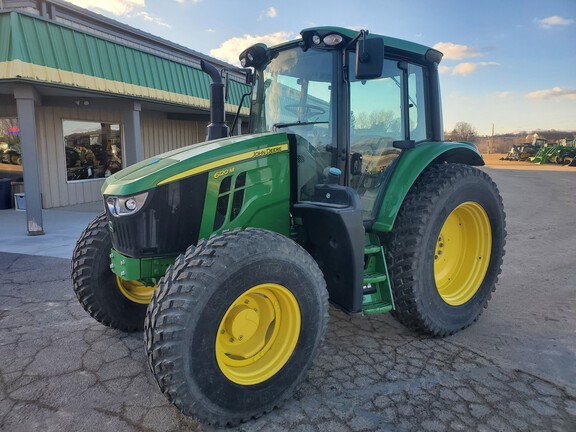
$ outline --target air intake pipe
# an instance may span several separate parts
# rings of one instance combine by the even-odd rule
[[[207,141],[227,137],[229,136],[229,129],[225,122],[225,109],[224,86],[219,71],[211,64],[201,60],[201,69],[211,77],[212,81],[210,88],[210,123],[207,127]]]

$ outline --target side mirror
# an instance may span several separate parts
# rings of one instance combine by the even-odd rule
[[[377,38],[360,38],[356,44],[356,69],[355,78],[358,80],[364,80],[377,78],[381,76],[383,67],[384,49],[383,39]]]
[[[361,153],[355,153],[351,155],[351,162],[350,173],[353,175],[358,175],[362,174],[362,160],[363,158]]]

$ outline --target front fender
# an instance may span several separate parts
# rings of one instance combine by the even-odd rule
[[[406,196],[413,184],[425,168],[431,164],[448,162],[455,163],[460,163],[477,166],[483,166],[484,162],[480,153],[472,143],[464,142],[428,142],[417,145],[413,148],[403,151],[389,181],[386,186],[380,209],[372,227],[374,231],[387,232],[392,230],[395,219]]]

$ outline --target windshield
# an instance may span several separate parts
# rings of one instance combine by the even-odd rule
[[[253,133],[281,131],[294,135],[296,141],[298,190],[297,198],[302,200],[311,199],[314,192],[314,185],[325,182],[324,171],[331,166],[333,151],[336,143],[335,106],[337,88],[335,84],[337,65],[337,52],[311,49],[304,51],[299,47],[295,46],[278,52],[264,70],[257,71],[257,82],[253,97],[251,117]]]
[[[254,94],[253,108],[252,112],[253,132],[263,132],[284,129],[288,132],[306,134],[305,130],[312,131],[315,124],[325,133],[329,133],[332,114],[331,106],[333,89],[332,81],[334,77],[334,52],[314,50],[302,51],[298,46],[290,49],[278,52],[276,56],[267,66],[265,70],[259,71],[257,90]]]

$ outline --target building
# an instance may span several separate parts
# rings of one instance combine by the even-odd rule
[[[100,189],[107,175],[152,155],[205,140],[208,121],[210,77],[200,70],[200,60],[207,60],[219,68],[231,68],[230,65],[60,0],[0,0],[0,177],[23,177],[29,235],[43,234],[42,209],[100,200]],[[227,116],[232,119],[247,88],[241,81],[241,76],[231,72]],[[240,112],[244,117],[248,114],[247,102]]]

